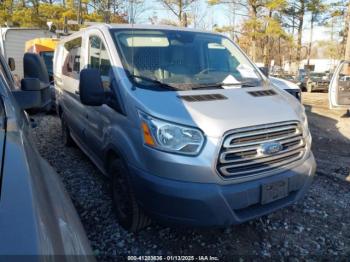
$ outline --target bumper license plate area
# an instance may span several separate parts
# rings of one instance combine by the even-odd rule
[[[288,180],[286,179],[282,179],[284,180],[279,180],[274,182],[263,184],[261,190],[261,204],[267,204],[280,199],[287,197],[289,192],[288,191]]]

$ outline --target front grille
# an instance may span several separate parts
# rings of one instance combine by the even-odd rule
[[[236,178],[246,176],[257,175],[275,170],[281,168],[301,159],[304,155],[306,150],[301,125],[297,122],[285,122],[266,125],[236,130],[228,134],[224,139],[219,155],[217,163],[217,170],[222,176]],[[276,142],[281,143],[281,151],[270,155],[262,154],[260,150],[262,144]]]

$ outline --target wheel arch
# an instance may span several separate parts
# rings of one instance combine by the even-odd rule
[[[125,164],[125,158],[122,152],[114,146],[113,145],[109,145],[106,149],[104,155],[104,162],[103,164],[107,174],[108,174],[109,169],[111,164],[114,160],[122,160]]]

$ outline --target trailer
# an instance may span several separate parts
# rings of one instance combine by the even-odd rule
[[[23,79],[23,57],[25,50],[25,43],[29,40],[36,38],[48,38],[54,35],[51,31],[35,28],[11,28],[5,27],[7,28],[0,28],[0,53],[6,58],[7,62],[9,58],[13,58],[15,63],[15,68],[13,72],[17,80]]]

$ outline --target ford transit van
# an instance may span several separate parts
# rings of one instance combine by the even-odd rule
[[[194,226],[225,226],[241,223],[269,213],[293,203],[305,194],[315,173],[315,162],[311,149],[311,137],[304,108],[293,96],[274,87],[237,45],[223,35],[172,27],[125,25],[94,25],[61,40],[55,52],[54,61],[54,76],[57,92],[58,110],[62,123],[62,138],[66,145],[77,144],[105,175],[110,176],[116,214],[121,226],[133,232],[149,224],[151,217],[164,223]]]

